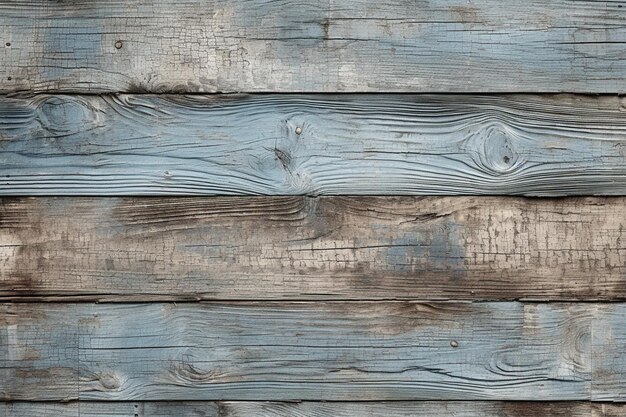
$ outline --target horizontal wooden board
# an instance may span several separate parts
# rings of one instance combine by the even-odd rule
[[[614,93],[626,90],[626,10],[620,1],[566,0],[505,2],[498,0],[458,0],[406,1],[346,0],[339,2],[325,0],[265,1],[168,0],[158,1],[132,0],[22,1],[6,0],[0,1],[0,93],[20,90],[100,92],[106,91],[197,92],[238,92],[242,91],[379,92],[561,92]]]
[[[6,417],[253,417],[372,417],[376,416],[399,417],[586,417],[626,417],[626,407],[622,405],[584,402],[490,402],[464,401],[436,402],[429,401],[415,402],[396,401],[392,402],[235,402],[230,401],[210,402],[194,401],[190,402],[102,402],[38,403],[27,402],[0,403],[0,414]]]
[[[625,317],[626,304],[597,305],[590,303],[443,303],[381,302],[299,303],[67,304],[2,304],[0,335],[0,357],[5,365],[0,370],[0,391],[6,400],[324,400],[583,400],[605,397],[607,381],[617,388],[625,386],[623,368],[607,369],[606,363],[624,363],[623,339],[611,335],[622,333],[623,322],[606,317]],[[593,325],[601,322],[605,337],[598,338]]]
[[[367,195],[500,194],[555,196],[570,195],[626,195],[626,101],[617,97],[553,96],[431,96],[382,95],[326,96],[271,95],[249,96],[42,96],[26,99],[0,98],[0,195],[246,195],[253,194],[286,195],[363,194]]]
[[[626,197],[543,199],[486,197],[318,197],[104,198],[0,198],[0,300],[97,300],[104,301],[207,300],[438,299],[493,300],[592,300],[613,301],[626,299]]]

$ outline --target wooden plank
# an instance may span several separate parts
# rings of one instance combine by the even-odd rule
[[[0,195],[178,195],[253,194],[290,195],[357,194],[366,195],[501,194],[556,196],[569,195],[626,195],[626,102],[615,97],[553,96],[318,96],[266,95],[246,97],[166,96],[41,96],[25,99],[0,98]]]
[[[191,417],[291,417],[295,416],[322,417],[384,416],[393,417],[413,417],[418,416],[441,417],[534,417],[541,416],[564,417],[622,417],[626,415],[626,407],[622,405],[584,402],[490,402],[464,401],[436,402],[431,401],[413,402],[398,401],[390,402],[241,402],[224,401],[214,402],[194,401],[190,402],[89,402],[55,403],[38,403],[26,402],[0,403],[0,414],[6,417]]]
[[[436,0],[423,2],[358,0],[336,2],[325,0],[271,1],[164,0],[159,2],[139,0],[116,0],[57,2],[38,0],[26,2],[0,1],[0,92],[10,92],[18,90],[100,92],[106,91],[197,92],[283,91],[342,92],[556,92],[623,93],[626,86],[626,10],[619,1],[567,0],[502,2],[498,0]]]
[[[593,353],[594,367],[593,399],[599,401],[605,400],[626,402],[626,305],[618,305],[603,305],[599,307],[599,313],[593,322],[593,337],[594,349]]]
[[[24,308],[7,304],[0,304],[0,401],[12,401],[15,393],[19,393],[16,399],[21,397],[34,400],[57,400],[68,401],[77,397],[79,378],[79,362],[77,317],[66,314],[72,310],[62,305],[36,305],[31,308]]]
[[[4,304],[2,313],[5,323],[0,330],[0,353],[3,364],[0,391],[6,400],[50,400],[69,399],[125,401],[140,400],[481,400],[590,400],[593,375],[595,387],[602,383],[603,373],[592,373],[592,363],[603,363],[603,348],[596,346],[591,360],[592,320],[602,318],[598,306],[591,303],[440,303],[380,302],[302,303],[156,304]],[[615,305],[616,312],[625,306]]]
[[[599,198],[535,199],[487,197],[318,197],[106,198],[8,198],[0,199],[0,301],[53,300],[147,301],[164,300],[280,300],[365,299],[562,300],[613,301],[626,299],[626,197]]]
[[[626,416],[626,405],[622,404],[619,405],[615,404],[597,404],[593,407],[592,414],[593,417],[622,417]]]

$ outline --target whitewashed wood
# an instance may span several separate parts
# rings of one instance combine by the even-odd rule
[[[317,303],[141,304],[5,304],[1,313],[0,354],[5,366],[0,369],[0,391],[6,400],[52,400],[69,399],[96,400],[413,400],[589,400],[592,396],[592,386],[624,377],[621,373],[592,373],[592,366],[615,357],[602,357],[606,349],[596,345],[592,362],[592,321],[625,308],[620,303],[600,311],[595,304],[454,303],[366,302]],[[600,342],[612,343],[610,337]]]
[[[434,299],[499,300],[592,300],[613,301],[626,299],[626,197],[597,198],[536,199],[488,197],[318,197],[66,198],[0,198],[0,296],[1,300],[98,300],[102,301],[209,300]]]
[[[377,416],[398,417],[581,417],[623,417],[626,413],[626,407],[622,405],[584,402],[493,402],[464,401],[436,402],[431,401],[409,402],[400,401],[392,402],[237,402],[230,401],[210,402],[195,401],[191,402],[83,402],[66,403],[36,403],[28,402],[0,403],[0,414],[6,417],[253,417],[373,417]]]
[[[143,0],[14,1],[3,0],[0,4],[0,93],[20,90],[101,92],[105,91],[200,92],[278,91],[357,92],[563,92],[611,93],[624,92],[626,85],[626,10],[620,1],[564,1],[441,0],[422,2],[391,0],[382,4],[375,0],[254,1],[180,0],[147,1]]]
[[[309,194],[425,195],[440,194],[504,194],[553,196],[570,195],[621,195],[626,193],[626,120],[623,101],[616,97],[554,96],[304,96],[282,95],[200,97],[196,96],[40,96],[28,99],[0,98],[0,195],[118,195]]]

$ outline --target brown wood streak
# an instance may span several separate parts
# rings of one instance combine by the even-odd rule
[[[356,299],[577,300],[617,301],[626,297],[625,198],[532,199],[485,197],[226,197],[220,198],[6,198],[0,200],[0,235],[2,258],[0,265],[0,298],[7,301],[50,300],[117,301],[279,299],[288,300]]]

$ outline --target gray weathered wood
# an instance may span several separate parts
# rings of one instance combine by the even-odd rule
[[[436,402],[431,401],[413,402],[398,401],[394,402],[299,402],[295,403],[267,402],[234,402],[230,401],[210,402],[195,401],[191,402],[89,402],[55,403],[36,403],[28,402],[0,403],[0,415],[7,417],[295,417],[373,417],[377,416],[398,417],[564,417],[622,417],[626,415],[626,406],[622,405],[584,402],[491,402],[464,401]]]
[[[22,307],[18,305],[0,304],[0,401],[8,401],[21,398],[31,400],[69,400],[77,397],[78,383],[78,343],[79,331],[77,321],[81,319],[72,313],[72,306],[36,304],[31,307]]]
[[[626,402],[626,305],[601,305],[593,323],[593,340],[594,346],[593,355],[594,367],[593,399],[597,401],[605,400]]]
[[[78,194],[89,195],[240,194],[355,194],[382,195],[430,194],[617,195],[626,194],[626,112],[618,97],[550,96],[313,96],[267,95],[247,97],[149,96],[41,96],[30,99],[0,98],[0,195],[27,195]]]
[[[597,403],[593,406],[592,413],[592,417],[626,417],[626,404],[601,404]]]
[[[607,93],[624,92],[626,85],[626,10],[620,1],[565,0],[521,1],[481,0],[386,1],[366,0],[262,1],[170,0],[154,1],[136,0],[64,1],[32,0],[28,2],[0,1],[0,93],[19,90],[100,92],[105,91],[182,91],[186,92],[245,91],[330,91],[497,92],[576,92]]]
[[[622,342],[610,336],[622,332],[623,321],[607,320],[607,315],[624,316],[624,304],[597,305],[590,303],[442,303],[381,302],[299,303],[71,304],[4,304],[1,311],[0,356],[4,365],[0,370],[0,391],[6,400],[52,400],[69,399],[96,400],[381,400],[586,400],[600,397],[608,380],[615,388],[624,386],[624,373],[619,369],[605,369],[606,362],[623,363],[626,353],[609,347]],[[598,338],[591,323],[601,323],[606,336]]]
[[[215,300],[426,299],[513,300],[617,300],[626,299],[626,198],[598,198],[537,199],[487,197],[318,197],[106,198],[8,198],[0,199],[0,299],[22,301],[30,299],[128,301],[211,299]]]

